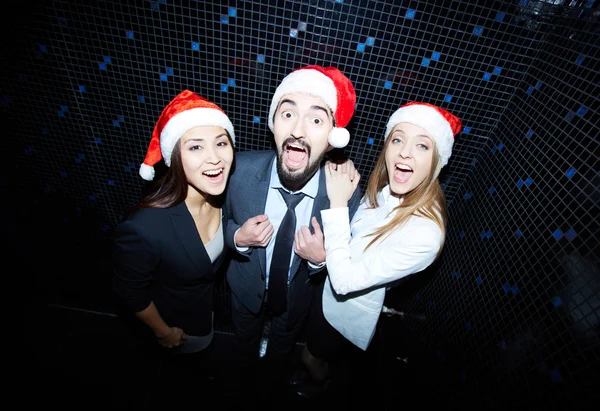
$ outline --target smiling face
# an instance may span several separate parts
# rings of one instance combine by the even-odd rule
[[[434,139],[425,129],[409,123],[404,122],[396,125],[388,137],[389,141],[386,149],[385,158],[391,192],[395,195],[402,196],[411,191],[421,184],[427,177],[430,173],[432,166],[434,150]]]
[[[300,189],[315,174],[325,154],[330,148],[328,141],[328,136],[334,125],[332,113],[321,99],[307,94],[294,93],[283,96],[274,115],[273,132],[278,155],[277,160],[277,168],[280,180],[285,187],[294,190]]]
[[[182,165],[189,185],[199,192],[209,195],[216,196],[224,193],[234,157],[233,147],[226,131],[222,127],[212,126],[203,126],[190,129],[180,137]]]

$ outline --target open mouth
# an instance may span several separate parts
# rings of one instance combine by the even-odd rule
[[[291,169],[296,169],[301,167],[306,160],[308,156],[307,149],[303,145],[296,143],[290,143],[285,145],[283,151],[285,164]]]
[[[220,182],[224,177],[224,168],[219,168],[217,169],[204,171],[202,174],[207,177],[212,182]]]
[[[394,180],[400,183],[404,183],[407,182],[412,175],[414,170],[410,167],[404,164],[396,164],[394,172]]]

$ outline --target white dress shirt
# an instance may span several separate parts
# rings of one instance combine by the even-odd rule
[[[389,185],[384,187],[377,197],[379,205],[376,209],[367,208],[364,198],[350,224],[348,208],[336,208],[321,211],[327,256],[326,262],[328,273],[323,294],[323,313],[328,322],[346,338],[361,349],[366,350],[373,337],[383,305],[387,285],[403,277],[422,271],[433,262],[442,244],[442,231],[436,223],[427,218],[412,216],[405,224],[371,246],[367,251],[363,250],[374,237],[364,237],[391,220],[395,208],[401,201],[390,193]]]

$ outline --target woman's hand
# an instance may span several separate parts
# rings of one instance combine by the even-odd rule
[[[158,343],[162,346],[167,348],[171,348],[176,347],[183,345],[188,338],[188,336],[184,333],[182,329],[177,327],[170,327],[170,331],[166,335],[160,336],[157,335]]]
[[[337,164],[327,161],[325,169],[326,171],[326,180],[327,194],[330,201],[330,208],[347,207],[349,201],[357,187],[360,180],[360,175],[351,160],[347,160],[343,163]]]

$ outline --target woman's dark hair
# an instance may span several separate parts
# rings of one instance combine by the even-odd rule
[[[186,199],[188,190],[188,182],[183,167],[181,156],[180,140],[174,145],[171,157],[171,164],[165,176],[159,180],[157,189],[144,197],[135,208],[166,208],[174,206],[180,203]]]

